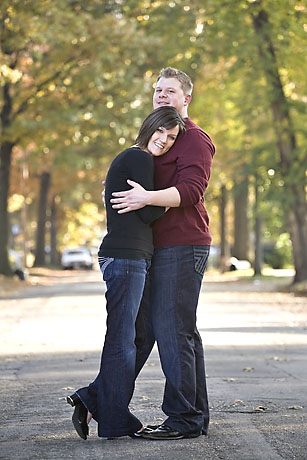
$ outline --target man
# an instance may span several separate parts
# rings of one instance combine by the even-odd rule
[[[162,367],[166,380],[162,409],[167,416],[165,422],[154,429],[145,429],[141,437],[151,439],[177,439],[208,434],[209,415],[203,349],[200,335],[196,326],[196,312],[201,285],[209,253],[211,240],[208,215],[204,206],[203,197],[209,181],[212,160],[215,150],[211,140],[188,116],[188,107],[191,101],[193,85],[189,77],[182,71],[172,68],[165,68],[159,74],[153,98],[154,108],[167,105],[174,106],[185,120],[186,132],[180,135],[172,149],[166,155],[154,159],[155,171],[155,191],[147,191],[134,181],[127,181],[133,188],[126,192],[113,193],[112,205],[120,213],[130,212],[148,205],[171,207],[153,226],[154,244],[155,248],[149,278],[149,285],[146,289],[136,326],[137,366],[136,373],[139,372],[149,355],[155,339],[157,343]]]

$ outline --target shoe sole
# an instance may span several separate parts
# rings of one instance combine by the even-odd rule
[[[185,438],[185,434],[184,436],[183,434],[179,436],[179,435],[175,437],[173,436],[166,436],[168,435],[161,437],[162,436],[158,436],[152,433],[147,433],[149,434],[143,433],[145,434],[141,434],[141,438],[151,440],[176,440]]]
[[[142,434],[141,432],[141,437],[145,439],[152,440],[171,440],[188,439],[195,438],[200,436],[200,434],[193,434],[187,435],[183,434],[176,436],[166,436],[168,435],[161,437],[163,436],[156,435],[153,433],[146,433]]]

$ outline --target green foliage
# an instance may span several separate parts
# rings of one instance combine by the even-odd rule
[[[77,230],[68,230],[74,214],[79,225],[86,231],[87,224],[79,215],[100,207],[101,182],[113,157],[122,149],[133,143],[142,119],[151,111],[152,90],[156,75],[161,68],[170,65],[186,71],[193,78],[195,86],[189,115],[210,134],[217,148],[206,204],[215,222],[217,218],[216,199],[223,184],[230,189],[235,182],[247,176],[259,183],[260,209],[264,222],[264,237],[276,239],[286,228],[285,204],[295,205],[295,196],[290,196],[288,186],[299,182],[303,188],[306,181],[306,153],[304,144],[306,136],[306,29],[303,4],[295,0],[231,0],[193,0],[189,2],[182,0],[77,1],[47,0],[40,2],[32,0],[2,0],[1,5],[1,53],[0,90],[8,87],[12,102],[9,125],[1,133],[1,138],[15,143],[14,166],[15,171],[26,157],[32,182],[26,183],[32,202],[27,213],[32,217],[37,187],[33,178],[45,168],[53,175],[51,193],[59,195],[60,231],[62,241]],[[279,75],[291,116],[297,147],[291,167],[286,173],[281,170],[270,104],[271,91],[258,51],[259,40],[252,23],[261,7],[269,12],[270,26],[268,32],[275,49]],[[23,193],[18,179],[13,177],[11,193]],[[211,226],[213,233],[218,233],[216,224]],[[98,222],[103,225],[102,216],[98,213]],[[0,99],[0,111],[4,103],[3,95]]]
[[[60,242],[61,240],[60,249],[62,249],[67,246],[87,245],[89,242],[92,243],[99,240],[101,238],[102,230],[102,223],[104,219],[101,213],[99,213],[98,208],[95,204],[86,201],[82,198],[82,203],[77,211],[73,211],[70,209],[65,210],[66,220],[66,225],[62,227],[60,235],[61,235]]]
[[[278,238],[276,244],[266,248],[264,255],[264,261],[274,269],[280,269],[288,267],[292,265],[293,263],[292,250],[292,246],[291,241],[288,233],[281,233]]]

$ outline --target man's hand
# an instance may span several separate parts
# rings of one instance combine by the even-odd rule
[[[127,182],[132,188],[129,191],[115,192],[112,193],[113,198],[109,201],[112,203],[112,208],[117,209],[119,214],[121,214],[140,209],[147,205],[148,191],[146,190],[138,183],[128,179]]]

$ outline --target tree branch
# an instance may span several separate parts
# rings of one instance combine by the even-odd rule
[[[25,111],[28,105],[30,100],[40,91],[50,83],[58,78],[59,76],[64,74],[63,69],[65,69],[65,66],[71,62],[75,61],[75,58],[70,58],[63,64],[62,68],[36,86],[35,91],[24,100],[15,111],[12,115],[12,120],[14,120],[17,116]],[[69,68],[69,72],[73,67],[73,66]]]

